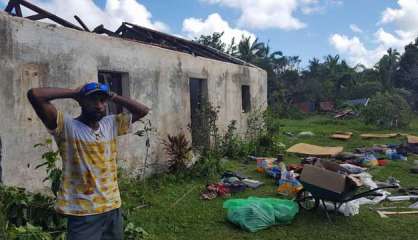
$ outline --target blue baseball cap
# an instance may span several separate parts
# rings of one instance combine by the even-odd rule
[[[89,95],[93,93],[102,93],[108,95],[109,95],[110,91],[109,85],[95,82],[91,82],[84,85],[80,91],[83,96],[85,96]]]

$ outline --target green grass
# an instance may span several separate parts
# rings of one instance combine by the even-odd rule
[[[128,220],[143,228],[157,239],[216,239],[220,240],[235,239],[283,239],[287,240],[298,239],[351,239],[418,239],[418,215],[407,215],[382,219],[366,205],[361,207],[360,214],[353,217],[337,216],[335,223],[329,223],[322,211],[309,212],[301,211],[289,226],[274,226],[268,229],[254,233],[249,233],[242,230],[229,223],[226,219],[226,212],[222,207],[224,199],[220,198],[210,201],[199,200],[199,193],[204,187],[206,182],[202,180],[177,181],[172,177],[162,175],[149,178],[145,194],[145,199],[149,207],[133,209],[141,204],[143,189],[141,185],[125,181],[120,182],[123,195],[125,209],[131,209]],[[324,117],[316,116],[303,120],[282,120],[281,135],[281,141],[289,147],[293,144],[301,142],[331,146],[344,146],[346,151],[350,151],[357,147],[370,146],[374,144],[393,143],[401,142],[402,138],[379,140],[363,140],[359,137],[359,133],[374,132],[388,132],[364,125],[356,120],[337,121]],[[417,156],[409,156],[408,162],[391,162],[388,166],[375,168],[370,171],[375,180],[386,180],[388,176],[393,176],[400,180],[403,187],[418,186],[418,175],[409,174],[409,168],[414,160],[418,160]],[[241,193],[233,195],[233,198],[245,198],[251,196],[280,197],[275,193],[276,187],[273,180],[255,172],[255,162],[246,165],[237,161],[228,161],[227,164],[229,169],[241,172],[251,177],[265,182],[264,186],[256,190],[247,190]],[[355,134],[352,140],[346,141],[331,140],[328,135],[336,131],[351,131]],[[313,131],[315,137],[297,138],[286,137],[283,132],[297,133],[301,131]],[[405,133],[418,134],[418,122],[414,122],[411,129],[400,131]],[[299,162],[300,158],[294,155],[285,154],[285,162]],[[404,206],[410,204],[409,202],[397,203],[384,202],[378,206]]]

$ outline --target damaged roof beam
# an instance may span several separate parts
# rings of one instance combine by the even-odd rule
[[[17,15],[19,14],[22,16],[21,12],[20,7],[23,6],[39,14],[44,15],[46,19],[47,18],[63,26],[71,28],[78,30],[83,31],[83,29],[59,17],[40,8],[24,0],[10,0],[5,10],[6,12],[10,13],[14,6]],[[32,15],[33,19],[36,15]]]
[[[10,0],[7,5],[4,11],[10,13],[11,13],[11,12],[15,6],[16,5],[16,1],[14,0]]]
[[[102,23],[101,25],[97,26],[93,31],[94,33],[101,34],[106,34],[110,36],[115,36],[115,33],[105,28],[104,27]]]
[[[48,17],[42,14],[35,14],[27,17],[26,17],[27,19],[34,20],[40,20]]]
[[[15,10],[16,14],[18,17],[22,17],[22,12],[21,8],[19,4],[15,4]]]
[[[89,29],[81,19],[76,15],[74,17],[83,28],[85,31],[90,32],[91,32]]]

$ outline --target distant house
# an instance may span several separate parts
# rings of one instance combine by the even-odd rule
[[[319,103],[320,111],[325,112],[330,112],[334,110],[335,108],[335,102],[331,101],[324,101]]]
[[[44,187],[42,180],[45,176],[44,169],[33,169],[40,161],[41,152],[32,146],[50,137],[27,100],[26,93],[30,88],[46,86],[69,88],[75,88],[87,82],[96,81],[109,83],[114,92],[139,100],[152,108],[147,118],[157,130],[151,140],[150,161],[152,166],[166,166],[166,156],[160,141],[169,134],[176,134],[183,130],[194,143],[194,133],[202,130],[195,124],[197,120],[196,112],[201,106],[203,99],[207,99],[215,106],[220,106],[218,125],[221,130],[226,128],[230,121],[236,120],[239,131],[244,132],[246,128],[246,120],[251,109],[264,106],[267,101],[267,75],[264,70],[203,45],[125,22],[117,32],[111,32],[99,26],[93,33],[62,22],[65,26],[30,20],[53,15],[40,13],[29,18],[17,17],[0,10],[0,118],[1,160],[0,175],[5,184],[20,186],[33,190],[38,190]],[[120,151],[118,157],[119,164],[132,173],[144,167],[145,149],[145,140],[132,134],[121,138],[118,144]],[[59,109],[75,116],[80,112],[76,101],[67,100],[56,100]],[[111,106],[108,111],[113,114],[124,110]],[[138,123],[133,126],[137,129],[142,125]]]
[[[304,113],[310,113],[315,111],[316,110],[315,103],[311,101],[305,101],[307,102],[302,102],[294,103],[294,106],[299,109],[299,111],[303,112]]]

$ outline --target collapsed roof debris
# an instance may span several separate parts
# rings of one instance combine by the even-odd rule
[[[123,22],[121,26],[114,32],[105,28],[102,24],[98,26],[92,31],[90,31],[83,21],[77,16],[73,16],[81,26],[81,27],[75,25],[35,5],[24,0],[10,0],[6,6],[5,11],[14,16],[23,17],[32,20],[36,20],[49,19],[62,26],[82,31],[92,32],[98,34],[105,34],[109,36],[132,40],[143,43],[156,46],[163,48],[186,53],[196,56],[242,65],[252,66],[251,65],[237,58],[235,58],[216,49],[200,44],[196,42],[187,40],[167,34],[127,22]],[[37,13],[36,14],[24,17],[21,8],[23,6]]]

